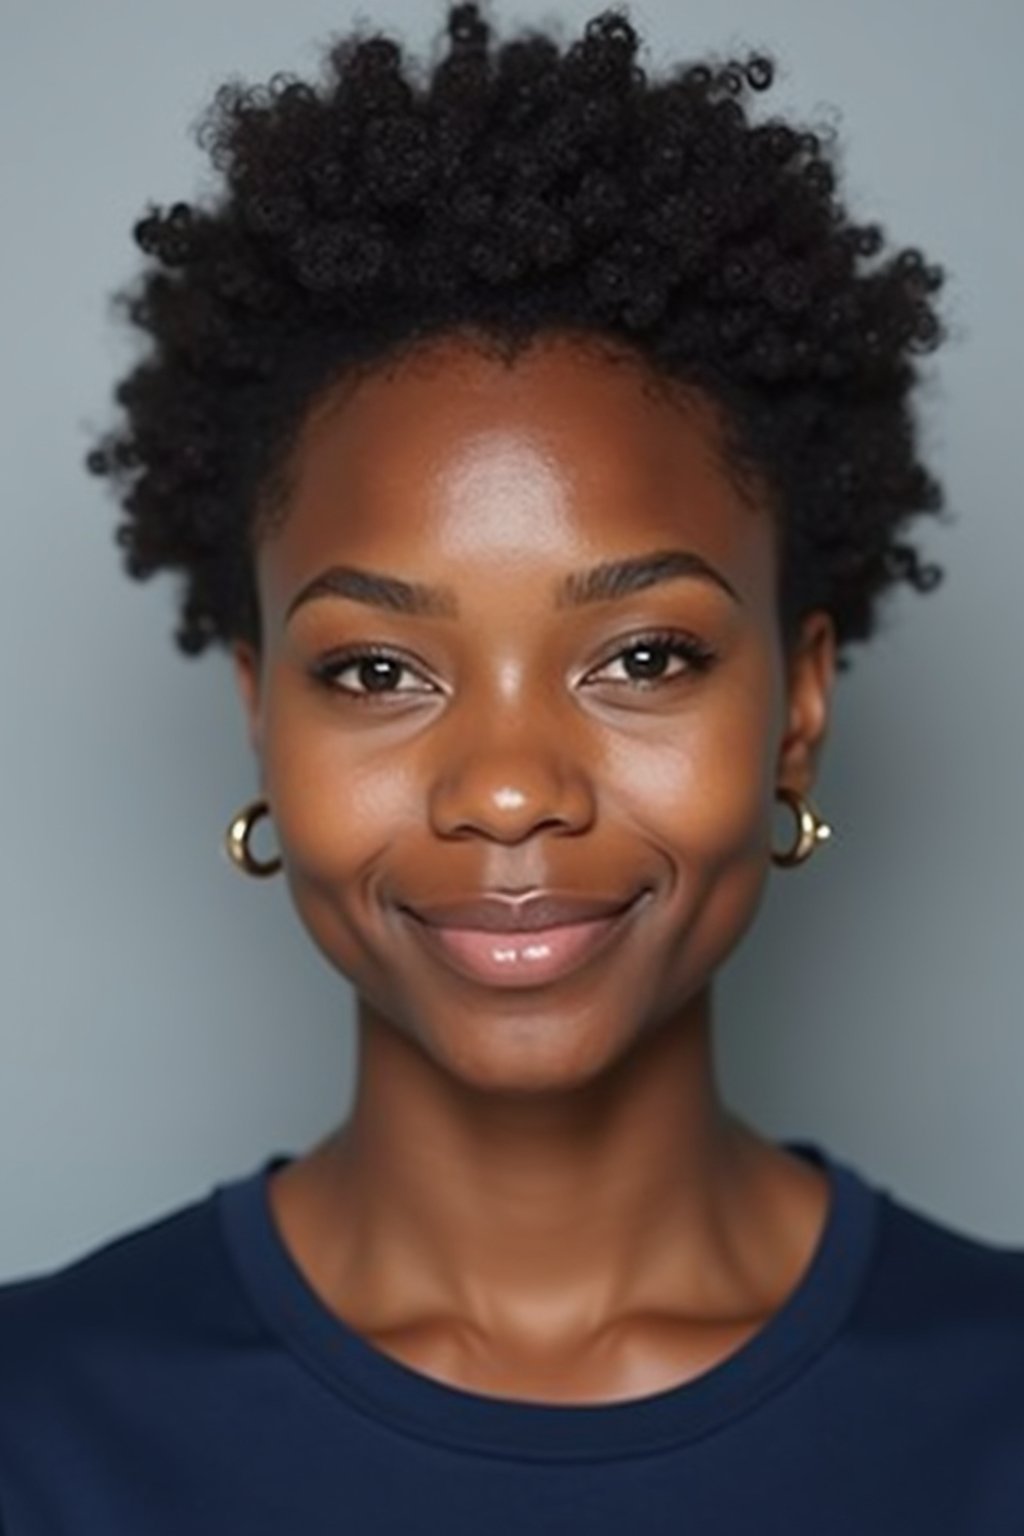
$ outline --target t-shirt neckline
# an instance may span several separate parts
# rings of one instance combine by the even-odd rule
[[[292,1160],[289,1154],[275,1153],[249,1175],[216,1187],[216,1200],[227,1247],[243,1285],[266,1326],[308,1370],[357,1409],[421,1439],[504,1458],[548,1461],[610,1458],[651,1453],[709,1433],[749,1410],[802,1372],[839,1332],[859,1293],[872,1252],[880,1195],[858,1172],[812,1141],[790,1140],[779,1145],[821,1167],[830,1181],[830,1202],[817,1247],[796,1288],[767,1324],[724,1360],[693,1379],[643,1397],[606,1402],[569,1404],[491,1396],[437,1380],[382,1352],[324,1304],[310,1286],[285,1245],[273,1217],[268,1188],[271,1173]]]

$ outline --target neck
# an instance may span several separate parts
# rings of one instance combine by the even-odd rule
[[[372,1313],[383,1330],[389,1318],[447,1314],[497,1337],[515,1338],[591,1331],[635,1309],[742,1298],[754,1270],[764,1273],[766,1203],[777,1223],[780,1179],[793,1194],[793,1161],[732,1117],[721,1104],[714,1081],[710,995],[705,992],[679,1019],[651,1031],[615,1068],[567,1093],[505,1094],[467,1087],[363,1003],[359,1013],[360,1071],[352,1112],[344,1126],[299,1163],[279,1178],[278,1215],[323,1293],[346,1298],[343,1311]]]

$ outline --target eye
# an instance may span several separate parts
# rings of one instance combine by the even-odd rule
[[[431,686],[400,689],[393,686],[402,673],[420,676],[407,660],[384,647],[365,644],[334,653],[321,660],[313,670],[314,677],[325,686],[342,693],[359,703],[378,704],[385,699],[436,692]],[[628,657],[626,682],[638,692],[673,684],[687,675],[705,673],[715,663],[716,653],[699,637],[685,632],[665,631],[638,636],[607,659],[599,671]],[[672,673],[664,675],[665,665],[674,657],[685,664]],[[356,686],[338,681],[347,671],[354,674]],[[634,676],[627,670],[632,664]]]
[[[716,653],[697,636],[685,632],[663,631],[639,636],[611,656],[605,666],[624,658],[633,658],[634,676],[627,673],[626,682],[633,684],[641,691],[673,683],[691,673],[705,673],[716,661]],[[674,656],[686,664],[667,676],[663,675],[666,662]]]
[[[384,696],[397,697],[411,693],[432,692],[431,688],[395,690],[391,685],[401,673],[415,671],[408,662],[386,648],[369,644],[334,653],[320,661],[313,670],[316,679],[359,702],[374,703]],[[355,687],[337,681],[341,674],[352,671],[360,685]]]

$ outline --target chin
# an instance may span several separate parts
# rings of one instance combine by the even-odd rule
[[[479,1014],[471,1026],[450,1027],[436,1032],[417,1032],[418,1043],[442,1070],[468,1088],[491,1095],[533,1096],[564,1093],[584,1087],[614,1065],[630,1049],[631,1037],[614,1034],[579,1017],[574,1020],[554,1010],[547,1016],[535,1006],[518,1017]]]

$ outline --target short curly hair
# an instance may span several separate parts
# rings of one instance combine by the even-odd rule
[[[914,356],[933,351],[946,334],[932,299],[945,277],[916,247],[889,251],[878,223],[854,223],[838,198],[833,133],[753,114],[751,96],[772,86],[777,64],[766,52],[680,63],[653,79],[636,63],[640,40],[624,7],[601,11],[572,43],[530,28],[498,44],[477,3],[449,4],[439,57],[424,69],[390,35],[358,26],[327,46],[319,84],[277,74],[266,85],[222,84],[197,129],[222,183],[208,203],[151,204],[133,232],[150,262],[117,302],[150,345],[115,389],[121,417],[88,453],[89,469],[111,478],[127,517],[115,531],[127,573],[140,579],[166,568],[184,573],[176,642],[185,655],[239,639],[261,645],[254,558],[258,537],[285,508],[289,451],[314,396],[357,368],[374,366],[432,335],[466,331],[513,352],[543,331],[585,332],[625,344],[659,378],[702,390],[726,420],[728,463],[767,488],[781,534],[779,617],[788,643],[803,612],[821,605],[834,617],[841,668],[850,666],[843,647],[875,632],[879,597],[898,580],[926,592],[944,573],[905,539],[910,520],[942,509],[943,490],[921,462],[912,395],[920,374]]]

